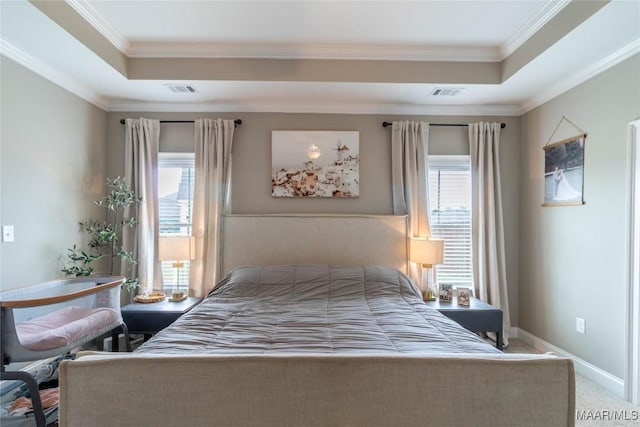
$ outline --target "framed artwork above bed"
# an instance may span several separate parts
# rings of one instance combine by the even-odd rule
[[[359,131],[272,131],[272,197],[359,197]]]

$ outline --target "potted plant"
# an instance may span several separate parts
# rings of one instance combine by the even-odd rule
[[[142,201],[127,184],[124,178],[118,177],[112,180],[107,178],[106,185],[111,191],[103,198],[95,202],[96,205],[107,209],[107,219],[103,222],[92,219],[80,223],[81,229],[88,234],[88,250],[83,250],[75,245],[67,251],[67,259],[61,271],[67,275],[77,277],[88,276],[94,273],[94,263],[103,258],[107,258],[108,271],[113,275],[117,274],[118,266],[122,265],[121,260],[129,266],[126,272],[120,269],[120,275],[127,277],[123,286],[131,292],[139,286],[138,277],[131,277],[132,269],[138,262],[130,251],[126,251],[122,244],[122,233],[125,228],[135,228],[137,224],[135,216],[125,217],[125,209],[136,206]]]

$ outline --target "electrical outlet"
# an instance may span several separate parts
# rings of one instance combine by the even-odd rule
[[[3,225],[2,228],[2,241],[5,242],[13,242],[14,240],[14,226],[12,225]]]
[[[585,334],[585,330],[586,324],[585,319],[578,317],[576,317],[576,330],[578,333]]]

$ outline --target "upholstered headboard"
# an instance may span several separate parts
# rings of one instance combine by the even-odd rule
[[[314,263],[344,265],[361,265],[365,264],[390,266],[406,272],[408,259],[407,240],[407,216],[373,215],[333,215],[279,214],[277,215],[228,215],[224,217],[224,227],[222,246],[222,259],[223,275],[235,267],[245,265],[293,264]]]

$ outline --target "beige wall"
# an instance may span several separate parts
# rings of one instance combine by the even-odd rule
[[[73,244],[82,241],[77,222],[103,214],[92,205],[103,193],[106,145],[106,113],[8,59],[2,55],[1,61],[0,129],[0,223],[15,226],[15,243],[0,243],[0,285],[2,290],[27,286],[62,277],[59,267],[60,259]]]
[[[382,127],[382,121],[403,120],[423,120],[440,123],[465,123],[483,120],[505,122],[508,126],[503,130],[501,149],[503,203],[505,212],[505,232],[507,255],[507,276],[510,292],[510,313],[515,325],[518,318],[518,214],[518,165],[520,154],[520,119],[511,117],[438,117],[331,114],[231,113],[108,113],[108,176],[122,175],[123,171],[123,154],[124,126],[119,122],[122,117],[142,117],[170,120],[186,120],[205,117],[242,119],[242,125],[236,128],[233,151],[232,194],[232,213],[343,213],[392,214],[390,141],[391,129]],[[272,198],[270,185],[271,165],[271,130],[356,130],[360,132],[360,197],[351,199],[294,199]],[[468,154],[467,128],[458,127],[432,127],[430,131],[430,153],[435,154]],[[161,150],[193,150],[193,124],[162,124],[161,129]]]
[[[624,375],[625,311],[625,277],[627,138],[627,123],[640,117],[640,56],[636,56],[599,75],[523,116],[520,185],[521,194],[519,320],[521,328],[620,378]],[[544,156],[543,148],[563,115],[588,133],[585,146],[584,186],[585,206],[542,208]],[[553,141],[579,134],[577,130],[563,123]],[[586,335],[576,333],[576,316],[586,319]]]

